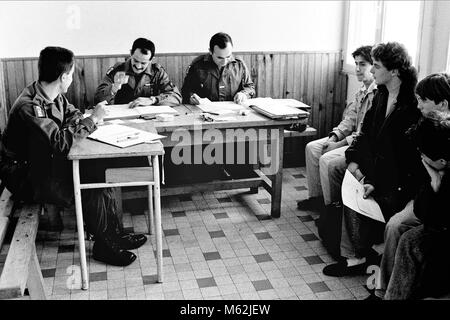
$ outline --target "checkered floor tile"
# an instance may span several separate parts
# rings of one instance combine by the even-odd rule
[[[36,244],[48,299],[68,300],[141,299],[157,300],[184,299],[312,299],[363,299],[369,295],[365,285],[367,276],[334,278],[323,275],[322,268],[333,261],[321,244],[314,221],[319,213],[301,211],[297,208],[296,201],[307,198],[307,189],[304,168],[288,168],[283,171],[283,187],[281,217],[273,220],[270,215],[270,195],[261,187],[258,193],[250,193],[248,189],[199,193],[190,195],[162,197],[163,259],[164,283],[157,283],[156,256],[156,244],[154,235],[148,236],[148,240],[141,248],[132,251],[139,257],[129,267],[117,267],[106,265],[92,259],[92,241],[86,241],[90,284],[89,291],[80,290],[78,281],[67,281],[79,275],[79,256],[74,209],[65,210],[63,217],[65,229],[60,233],[39,232]],[[146,200],[137,199],[134,208],[124,212],[123,219],[126,230],[141,233],[146,233],[146,220],[143,214]],[[9,245],[5,244],[0,253],[0,269],[4,262]]]

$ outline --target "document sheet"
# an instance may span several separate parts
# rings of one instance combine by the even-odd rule
[[[364,190],[363,185],[347,170],[346,170],[342,184],[342,190],[341,188],[343,204],[353,210],[372,219],[379,221],[384,223],[385,221],[381,209],[376,201],[370,196],[365,199],[363,198]]]
[[[112,145],[122,148],[142,143],[151,143],[165,137],[165,136],[160,135],[137,129],[132,127],[116,124],[111,124],[109,125],[103,125],[98,127],[98,129],[88,136],[88,138],[103,142]]]
[[[129,108],[128,104],[123,104],[119,105],[105,105],[106,113],[104,119],[105,121],[115,119],[127,119],[138,118],[141,116],[148,116],[160,114],[178,114],[178,111],[173,108],[169,106],[156,106],[154,105],[142,107]]]

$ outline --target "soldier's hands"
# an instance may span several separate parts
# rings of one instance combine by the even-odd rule
[[[91,115],[91,119],[97,124],[98,122],[102,121],[105,115],[106,115],[106,111],[105,106],[107,103],[106,101],[102,101],[95,106]]]
[[[194,93],[194,94],[191,95],[190,100],[190,104],[195,105],[201,104],[200,103],[200,99],[201,99],[198,95]]]
[[[114,75],[114,81],[113,85],[112,90],[114,94],[119,90],[120,90],[122,85],[128,82],[128,80],[129,76],[124,73],[126,72],[120,71]]]
[[[241,104],[245,101],[247,100],[247,96],[243,93],[242,92],[238,92],[234,97],[234,102],[237,104]]]
[[[129,108],[133,108],[141,106],[147,106],[152,105],[156,103],[156,98],[152,96],[153,97],[140,97],[133,101],[129,103]]]

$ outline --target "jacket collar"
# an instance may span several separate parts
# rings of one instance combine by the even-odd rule
[[[46,106],[54,104],[56,101],[60,102],[61,98],[60,94],[56,97],[54,101],[51,100],[45,92],[40,82],[36,80],[33,84],[33,86],[35,93],[33,100],[34,101],[39,103],[39,105],[43,105]]]

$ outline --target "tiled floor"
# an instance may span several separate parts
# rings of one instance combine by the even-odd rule
[[[134,251],[139,258],[128,267],[116,267],[97,262],[91,258],[92,242],[86,241],[90,279],[90,287],[88,291],[79,290],[79,255],[75,229],[75,218],[73,210],[67,210],[63,217],[65,230],[51,239],[52,234],[42,232],[38,233],[37,249],[47,294],[50,299],[156,299],[160,300],[179,299],[246,299],[250,300],[269,299],[319,300],[336,299],[363,299],[369,294],[364,285],[368,276],[333,278],[322,274],[323,267],[332,261],[319,240],[314,220],[318,213],[301,211],[296,208],[296,201],[307,197],[306,181],[303,168],[284,169],[281,219],[270,219],[270,196],[262,187],[257,194],[249,194],[244,190],[222,191],[162,198],[162,208],[164,283],[156,283],[155,237],[151,236],[145,245]],[[132,212],[124,214],[124,225],[132,232],[146,232],[146,224],[142,210],[128,206]],[[0,266],[4,261],[9,245],[5,245],[0,254]]]

